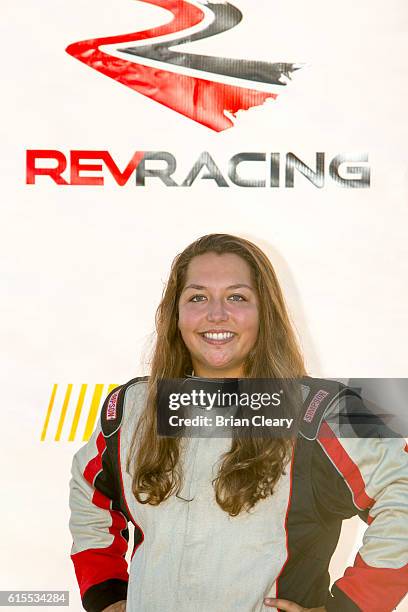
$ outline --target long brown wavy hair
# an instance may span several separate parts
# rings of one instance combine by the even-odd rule
[[[265,254],[254,244],[242,238],[226,234],[210,234],[197,239],[173,260],[169,278],[156,313],[156,326],[157,336],[148,383],[146,406],[139,419],[133,436],[127,461],[127,470],[133,472],[132,489],[137,501],[157,506],[172,495],[180,492],[183,478],[180,459],[181,451],[181,439],[157,436],[156,402],[158,381],[162,379],[183,378],[192,372],[191,358],[182,338],[178,326],[178,308],[179,298],[185,284],[186,275],[189,264],[194,257],[211,252],[219,254],[232,253],[241,257],[250,267],[258,297],[259,309],[259,330],[257,340],[244,365],[245,376],[251,378],[291,378],[303,376],[305,372],[303,358],[290,322],[278,281],[271,263]],[[259,500],[271,495],[289,460],[293,440],[276,438],[248,437],[240,439],[238,435],[233,437],[230,450],[223,455],[218,474],[213,483],[217,504],[230,515],[235,517],[242,511],[249,511]]]

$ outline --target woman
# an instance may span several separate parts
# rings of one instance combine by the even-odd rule
[[[300,435],[295,440],[288,438],[198,438],[158,437],[156,416],[158,383],[163,379],[196,379],[294,378],[305,376],[304,366],[271,262],[259,248],[242,238],[216,233],[197,240],[175,259],[156,317],[157,340],[149,379],[135,379],[112,392],[105,402],[98,427],[89,442],[74,457],[71,486],[71,530],[74,540],[72,556],[85,610],[117,612],[132,611],[228,612],[278,609],[290,612],[390,612],[407,591],[407,539],[403,531],[407,515],[407,455],[401,440],[339,440],[332,417],[347,404],[360,411],[361,400],[333,383],[303,378],[304,403],[299,408]],[[342,520],[359,513],[369,524],[364,544],[353,565],[329,592],[328,565],[337,543]],[[135,525],[135,541],[128,582],[126,554],[128,521]]]

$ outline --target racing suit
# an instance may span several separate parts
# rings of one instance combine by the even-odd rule
[[[220,459],[232,443],[227,439],[189,439],[183,457],[183,482],[181,491],[157,506],[138,503],[132,492],[132,475],[125,470],[127,453],[135,426],[146,399],[147,379],[135,379],[111,392],[104,403],[98,424],[89,442],[74,455],[70,499],[71,514],[70,527],[73,538],[72,557],[84,608],[91,612],[98,612],[116,601],[127,599],[127,612],[233,612],[255,612],[271,610],[263,605],[263,597],[278,597],[291,600],[307,608],[325,606],[328,612],[390,612],[406,594],[408,581],[408,456],[405,440],[398,438],[382,439],[372,430],[366,438],[342,437],[338,417],[347,404],[347,412],[362,412],[362,399],[338,383],[305,377],[301,429],[289,464],[275,487],[273,495],[259,501],[251,511],[231,517],[219,507],[215,500],[212,481],[216,476]],[[351,566],[329,591],[329,562],[338,542],[342,520],[357,514],[368,524],[362,546]],[[128,521],[136,528],[129,576],[125,556],[128,546]]]

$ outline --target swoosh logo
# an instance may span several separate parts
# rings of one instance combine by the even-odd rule
[[[269,98],[275,99],[292,75],[300,66],[292,63],[278,63],[204,55],[177,50],[178,46],[215,36],[236,27],[242,20],[243,16],[240,10],[228,2],[196,2],[184,0],[139,0],[146,3],[165,9],[171,13],[172,19],[163,26],[138,32],[77,42],[68,46],[65,51],[85,64],[159,103],[207,127],[219,132],[233,126],[236,113],[262,104]]]

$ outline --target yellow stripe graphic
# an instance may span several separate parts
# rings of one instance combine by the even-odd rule
[[[47,431],[50,418],[55,399],[56,393],[58,386],[58,384],[54,384],[49,403],[45,420],[41,436],[41,441],[44,441],[46,436]]]
[[[76,434],[79,421],[81,414],[87,388],[87,384],[82,384],[81,387],[75,412],[68,440],[74,442]]]
[[[68,406],[72,390],[73,385],[72,384],[68,384],[64,399],[64,400],[60,417],[55,438],[55,441],[59,441],[61,436],[62,429],[64,424]]]
[[[96,384],[94,392],[92,399],[87,421],[83,437],[83,441],[88,441],[92,434],[94,429],[99,407],[100,405],[104,384]]]
[[[97,418],[99,414],[101,404],[101,400],[103,396],[104,384],[96,384],[89,404],[89,413],[88,413],[83,437],[83,441],[88,441],[94,430]],[[73,441],[77,438],[78,429],[82,414],[84,411],[86,397],[89,384],[81,384],[69,434],[68,441]],[[66,389],[54,441],[60,441],[68,410],[74,384],[68,384]],[[45,440],[48,430],[52,412],[55,408],[55,402],[59,384],[55,383],[53,386],[41,435],[41,441]],[[119,386],[118,384],[108,384],[104,398],[113,390]]]

